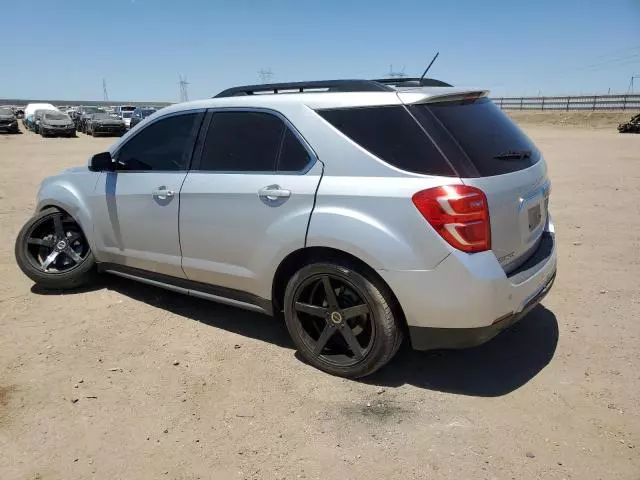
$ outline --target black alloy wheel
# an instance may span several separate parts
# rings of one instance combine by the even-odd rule
[[[314,366],[333,374],[348,377],[360,377],[370,374],[389,361],[401,343],[402,333],[383,288],[376,285],[357,271],[334,264],[312,264],[301,269],[290,281],[285,294],[285,319],[291,336],[303,357]]]
[[[15,251],[18,264],[23,272],[37,283],[47,288],[73,288],[87,282],[95,264],[93,256],[86,238],[77,222],[67,214],[55,208],[50,208],[39,213],[27,222],[18,235]]]

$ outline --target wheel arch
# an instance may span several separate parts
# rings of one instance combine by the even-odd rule
[[[284,295],[288,281],[300,268],[311,263],[320,262],[335,262],[352,267],[370,280],[374,281],[381,288],[391,301],[393,309],[404,328],[406,328],[406,320],[400,304],[394,292],[382,277],[367,263],[351,253],[331,247],[311,246],[301,248],[290,253],[279,264],[273,277],[271,297],[275,313],[282,311],[284,303]]]
[[[51,185],[46,187],[40,192],[38,204],[35,211],[40,212],[48,208],[56,208],[62,211],[74,219],[78,224],[82,230],[92,251],[96,254],[95,244],[93,237],[93,223],[88,208],[77,193],[61,185]]]

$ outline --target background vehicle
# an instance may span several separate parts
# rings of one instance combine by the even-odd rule
[[[29,130],[34,130],[34,118],[36,110],[46,110],[57,111],[56,107],[49,103],[31,103],[26,106],[24,110],[23,125]]]
[[[54,111],[58,110],[56,107],[49,103],[32,103],[30,104],[29,104],[25,107],[24,112],[25,116],[27,115],[34,114],[36,110],[50,110]]]
[[[87,119],[86,122],[85,132],[89,135],[95,136],[102,135],[121,135],[125,133],[126,129],[125,124],[123,120],[112,116],[104,112],[92,113]]]
[[[42,137],[51,136],[62,136],[71,137],[75,136],[75,125],[71,119],[67,114],[60,112],[48,111],[44,111],[40,118],[39,131]]]
[[[151,115],[157,111],[157,109],[149,107],[143,107],[141,108],[137,108],[133,111],[132,116],[130,123],[130,128],[132,128],[139,123],[145,118]]]
[[[619,124],[617,128],[620,133],[640,133],[640,114],[635,115],[627,122]]]
[[[267,313],[282,312],[290,334],[301,356],[309,363],[332,374],[357,378],[371,373],[392,359],[407,332],[415,349],[458,348],[483,343],[527,314],[551,288],[556,270],[555,231],[548,212],[549,183],[545,163],[539,150],[481,90],[447,87],[401,89],[377,81],[351,80],[244,86],[226,90],[213,99],[169,106],[81,167],[45,180],[39,190],[36,213],[17,236],[15,257],[24,273],[46,288],[74,287],[87,282],[95,264],[101,270],[187,294]],[[268,93],[298,91],[284,95]]]
[[[122,119],[125,125],[125,128],[129,130],[132,118],[133,112],[133,111],[122,111],[118,118]]]
[[[92,114],[97,113],[105,113],[104,109],[94,106],[82,106],[78,111],[75,118],[76,130],[81,132],[86,133],[86,123],[88,119]]]
[[[0,107],[0,131],[12,133],[19,133],[18,121],[13,111],[8,108]]]
[[[118,105],[120,106],[115,106],[113,109],[115,114],[119,116],[121,118],[123,118],[123,114],[126,112],[132,112],[134,111],[136,107],[132,105]]]
[[[59,110],[39,109],[34,112],[32,127],[32,132],[39,134],[40,132],[40,127],[43,117],[47,113],[57,113],[62,114]]]

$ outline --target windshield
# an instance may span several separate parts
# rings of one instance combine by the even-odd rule
[[[135,109],[135,107],[133,106],[121,106],[120,109],[121,112],[133,112]]]
[[[133,114],[133,112],[131,111],[126,111],[122,113],[122,118],[131,118]]]
[[[104,112],[104,110],[98,107],[84,107],[83,110],[86,113],[99,113]]]
[[[145,118],[151,115],[157,111],[154,109],[145,109],[140,112],[142,117]]]
[[[99,113],[95,113],[92,118],[95,119],[100,120],[105,119],[109,119],[114,118],[109,115],[109,114],[103,112]]]
[[[0,108],[0,115],[13,115],[13,113],[10,109],[6,108]]]
[[[46,119],[55,120],[65,120],[69,117],[65,114],[57,112],[51,112],[49,113],[45,113],[44,116]]]

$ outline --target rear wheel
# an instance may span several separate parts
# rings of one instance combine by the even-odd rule
[[[16,240],[15,249],[16,260],[23,273],[40,286],[50,289],[68,289],[78,287],[89,282],[94,272],[95,261],[86,239],[80,227],[71,216],[55,208],[49,208],[37,214],[28,221],[20,231]]]
[[[357,378],[369,375],[384,365],[393,357],[402,341],[402,329],[391,307],[392,302],[383,287],[350,267],[331,263],[315,263],[303,267],[290,279],[285,292],[285,319],[288,330],[302,357],[312,365],[326,372],[343,377]]]

